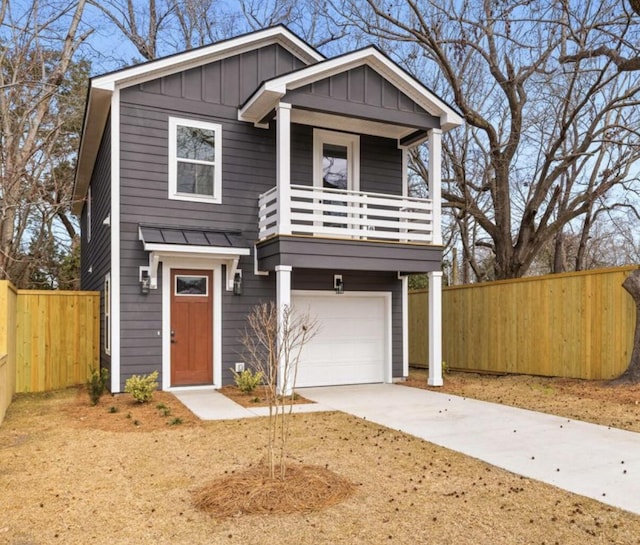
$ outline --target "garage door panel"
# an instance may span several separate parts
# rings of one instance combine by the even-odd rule
[[[299,295],[293,294],[293,303],[298,311],[307,312],[318,321],[319,330],[315,337],[307,343],[302,352],[297,378],[297,386],[314,386],[382,382],[388,355],[387,345],[389,337],[390,325],[385,296],[377,294],[363,296],[359,295]]]

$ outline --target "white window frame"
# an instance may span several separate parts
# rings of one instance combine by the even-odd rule
[[[351,185],[347,189],[355,191],[359,191],[360,187],[360,138],[358,134],[344,133],[320,129],[314,129],[314,152],[313,156],[314,176],[314,187],[323,188],[323,144],[331,144],[345,146],[347,150],[348,179]]]
[[[104,281],[104,341],[104,353],[111,356],[111,277],[110,273],[106,273]]]
[[[219,124],[189,119],[169,117],[169,136],[168,149],[169,163],[168,167],[169,189],[169,199],[174,200],[180,200],[192,202],[202,202],[218,204],[222,202],[222,126]],[[177,165],[178,161],[177,152],[177,126],[184,126],[214,131],[215,137],[214,161],[180,160],[188,163],[214,165],[213,195],[209,196],[200,194],[184,193],[177,192]]]

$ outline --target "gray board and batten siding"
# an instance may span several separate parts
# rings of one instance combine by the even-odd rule
[[[92,176],[91,193],[91,240],[88,240],[88,203],[84,204],[81,216],[81,258],[80,275],[82,290],[97,291],[101,292],[100,305],[100,315],[104,318],[104,283],[106,274],[111,271],[111,236],[110,227],[104,223],[110,216],[111,202],[111,149],[110,118],[107,118],[106,127],[102,136]],[[101,366],[110,370],[110,356],[104,352],[105,324],[102,318],[100,328],[100,358]]]
[[[427,112],[373,69],[365,65],[345,71],[287,92],[282,100],[302,109],[332,113],[387,123],[403,125],[421,130],[440,127],[440,120]]]
[[[161,287],[145,295],[140,294],[139,267],[149,263],[138,236],[139,224],[184,227],[204,227],[241,231],[247,241],[257,240],[258,195],[276,186],[275,149],[275,123],[265,130],[237,120],[237,108],[259,85],[261,81],[301,67],[303,63],[281,47],[273,45],[122,90],[120,94],[120,170],[121,312],[121,389],[129,376],[162,369],[162,337],[157,332],[162,330],[162,304]],[[220,123],[222,127],[222,154],[223,176],[221,205],[168,199],[168,121],[170,116]],[[241,355],[240,337],[245,328],[247,314],[256,303],[275,299],[275,275],[253,276],[253,256],[241,257],[239,266],[243,271],[243,295],[235,298],[230,291],[222,290],[222,356],[223,384],[231,381],[230,367]],[[361,190],[401,195],[401,155],[395,140],[362,135],[361,140]],[[308,126],[292,125],[292,182],[312,185],[312,172],[313,128]],[[392,274],[384,275],[385,291],[393,291],[393,376],[401,375],[402,357],[401,282]],[[365,291],[375,273],[361,272],[349,277],[350,288]],[[319,278],[314,289],[331,289],[332,283],[325,281],[329,271],[307,272],[310,279],[315,273]],[[293,279],[295,290],[300,274],[294,270]],[[162,267],[158,270],[158,286],[162,286]],[[370,276],[360,282],[360,274]]]

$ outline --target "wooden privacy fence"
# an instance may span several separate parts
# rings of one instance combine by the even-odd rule
[[[0,386],[0,422],[4,414],[3,403],[9,403],[13,393],[48,391],[84,383],[87,379],[91,368],[99,365],[100,320],[99,316],[100,292],[16,290],[8,281],[0,281],[0,363]]]
[[[0,423],[2,422],[7,409],[16,390],[16,365],[15,342],[17,291],[8,281],[0,281]]]
[[[622,288],[622,282],[636,267],[614,268],[444,288],[442,305],[443,359],[450,368],[472,371],[526,374],[591,379],[609,379],[619,376],[627,367],[632,349],[635,324],[635,307],[632,297]],[[427,313],[428,292],[419,289],[409,294],[409,360],[412,365],[426,367],[428,362]]]

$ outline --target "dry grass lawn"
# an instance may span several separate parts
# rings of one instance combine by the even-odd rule
[[[636,432],[640,432],[640,384],[611,386],[609,382],[539,377],[523,375],[494,375],[453,372],[445,375],[444,386],[432,390],[476,399],[509,405]],[[427,370],[412,368],[406,385],[430,389],[427,385]]]
[[[344,502],[322,510],[300,514],[213,517],[195,508],[193,494],[207,481],[254,467],[262,460],[266,420],[262,418],[220,422],[200,423],[169,394],[158,394],[150,406],[135,406],[125,396],[105,398],[93,409],[72,390],[37,396],[21,396],[12,404],[0,431],[0,543],[13,545],[68,544],[293,544],[412,544],[420,543],[468,545],[563,544],[640,544],[640,517],[514,474],[411,437],[344,414],[320,413],[293,415],[290,464],[324,466],[354,484],[355,492]],[[167,406],[170,414],[157,407],[158,402]],[[169,423],[179,417],[183,423]]]

